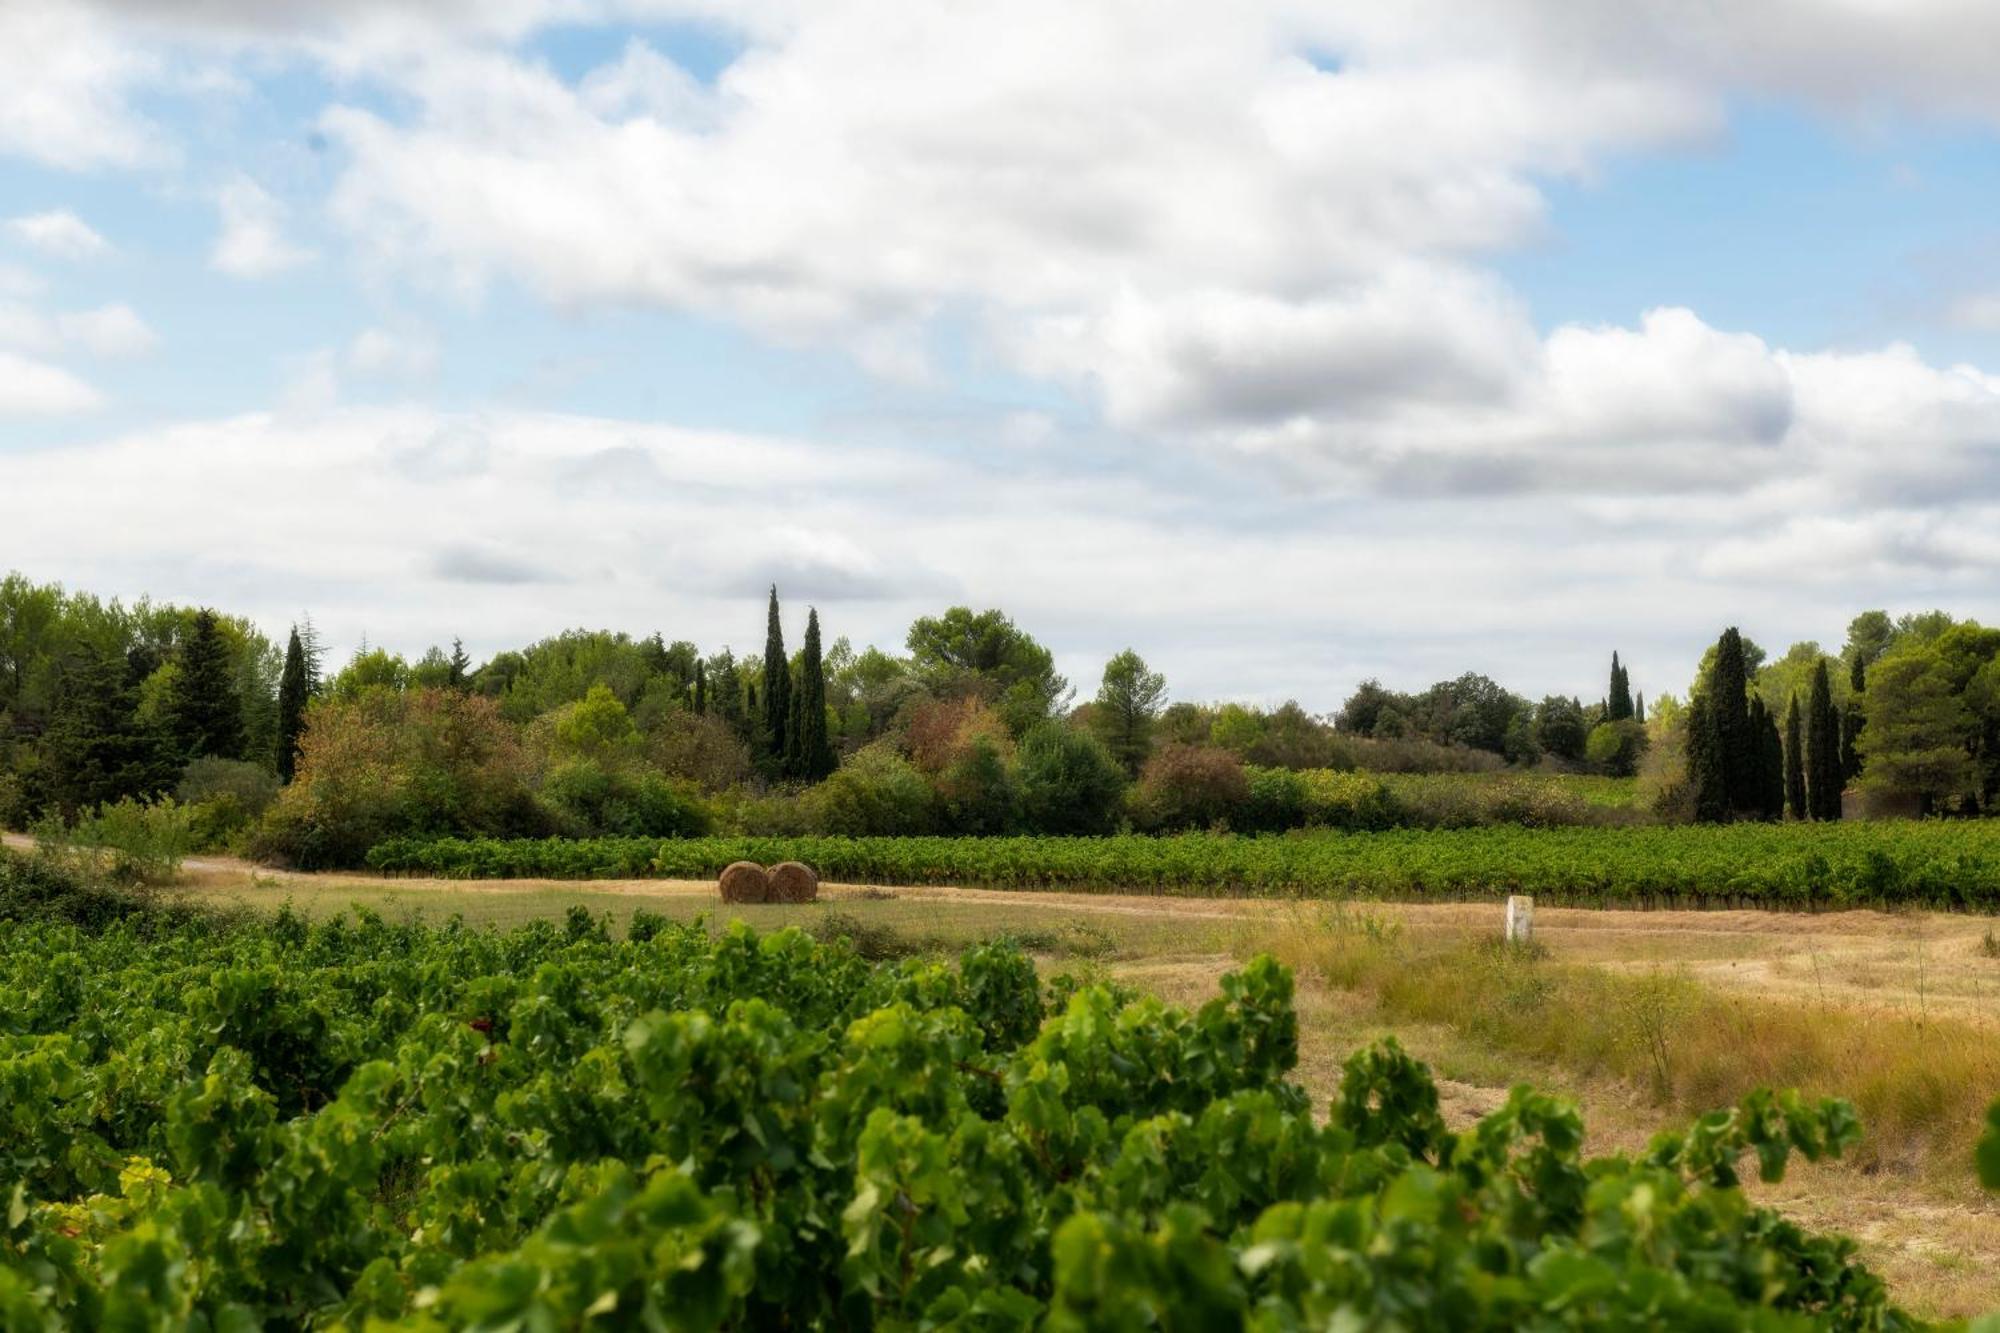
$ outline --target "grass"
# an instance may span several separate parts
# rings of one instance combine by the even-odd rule
[[[1449,930],[1417,934],[1390,918],[1352,907],[1299,904],[1248,940],[1329,985],[1364,995],[1387,1022],[1437,1025],[1489,1050],[1571,1070],[1582,1079],[1609,1079],[1639,1091],[1660,1111],[1685,1115],[1732,1102],[1758,1086],[1796,1087],[1813,1095],[1844,1095],[1856,1104],[1869,1131],[1857,1161],[1866,1169],[1888,1167],[1945,1183],[1964,1181],[1967,1156],[1985,1107],[2000,1091],[2000,1040],[1985,1026],[1928,1012],[1927,1007],[1871,1009],[1774,999],[1702,984],[1685,963],[1655,962],[1624,971],[1551,958],[1545,949],[1506,947],[1498,939]]]

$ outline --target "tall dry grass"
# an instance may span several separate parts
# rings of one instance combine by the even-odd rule
[[[1862,1114],[1868,1135],[1854,1159],[1864,1169],[1890,1169],[1961,1183],[1969,1179],[1970,1152],[1987,1107],[2000,1093],[2000,1044],[1990,1031],[1919,1012],[1878,1011],[1749,995],[1705,986],[1678,965],[1626,972],[1550,959],[1545,950],[1452,930],[1422,932],[1353,904],[1300,902],[1275,915],[1246,944],[1275,954],[1305,976],[1372,998],[1383,1021],[1434,1024],[1492,1050],[1558,1066],[1585,1079],[1614,1079],[1679,1116],[1734,1102],[1756,1087],[1795,1087],[1809,1094],[1848,1097]]]

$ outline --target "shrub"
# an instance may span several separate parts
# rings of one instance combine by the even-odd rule
[[[190,810],[169,797],[147,802],[128,797],[81,814],[73,824],[65,825],[58,814],[51,813],[35,826],[37,840],[45,854],[58,857],[78,850],[107,857],[105,869],[114,882],[130,885],[149,885],[169,882],[176,874],[192,843]]]
[[[1038,724],[1024,735],[1016,756],[1015,776],[1023,824],[1032,831],[1053,834],[1096,834],[1113,832],[1118,822],[1126,783],[1124,772],[1100,740],[1090,733],[1054,721]]]
[[[811,828],[820,833],[852,836],[925,834],[935,830],[934,794],[922,775],[886,742],[877,742],[851,755],[834,774],[808,792],[802,800]]]
[[[0,921],[56,921],[96,931],[142,910],[142,902],[99,881],[84,867],[46,856],[22,856],[0,847]]]
[[[1004,750],[1005,738],[981,734],[969,737],[934,783],[942,821],[948,831],[969,835],[1006,833],[1018,824],[1019,800]]]
[[[350,700],[324,699],[309,709],[295,779],[272,805],[250,843],[252,854],[311,868],[358,866],[370,846],[389,837],[408,835],[533,835],[549,831],[550,820],[527,788],[527,766],[516,734],[491,699],[449,690],[419,689],[401,693],[371,689]]]
[[[280,784],[275,774],[262,765],[253,762],[230,760],[210,756],[194,760],[186,768],[173,794],[182,804],[193,805],[227,796],[239,807],[253,816],[260,815],[278,795]]]
[[[666,713],[647,743],[647,754],[652,765],[665,775],[690,781],[705,791],[723,792],[744,782],[752,772],[749,751],[730,724],[718,716],[677,710]]]
[[[28,813],[27,798],[23,783],[17,775],[9,772],[0,772],[0,830],[20,829],[25,824]]]
[[[1614,776],[1627,777],[1636,774],[1639,760],[1645,749],[1647,739],[1645,725],[1630,719],[1601,723],[1590,732],[1586,745],[1586,758],[1595,768]]]
[[[1147,828],[1171,830],[1225,825],[1240,815],[1248,799],[1248,785],[1243,764],[1233,752],[1215,747],[1171,744],[1159,749],[1145,765],[1132,797],[1135,822]]]
[[[711,829],[711,818],[694,784],[682,779],[670,779],[648,771],[625,768],[608,768],[593,760],[580,758],[557,769],[544,783],[541,797],[573,831],[587,836],[644,837],[686,837],[703,835]]]

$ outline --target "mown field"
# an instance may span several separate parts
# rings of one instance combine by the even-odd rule
[[[856,883],[949,884],[1025,889],[1114,889],[1201,895],[1347,895],[1393,899],[1478,899],[1523,892],[1554,903],[1642,907],[1695,906],[1818,909],[1852,906],[1914,906],[1985,912],[2000,910],[2000,822],[1970,820],[1533,829],[1514,827],[1260,836],[1196,834],[1173,837],[1043,838],[740,838],[541,840],[392,840],[370,850],[369,867],[386,872],[472,878],[708,878],[734,860],[804,860],[828,879]]]

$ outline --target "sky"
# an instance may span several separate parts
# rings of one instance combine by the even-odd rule
[[[10,0],[0,7],[0,568],[128,600],[143,596],[246,613],[275,637],[308,613],[339,656],[364,641],[414,655],[459,636],[476,657],[578,626],[756,650],[773,581],[797,635],[812,604],[831,635],[897,648],[911,619],[955,604],[1006,609],[1088,696],[1107,657],[1135,647],[1183,698],[1336,706],[1367,676],[1404,689],[1479,670],[1526,694],[1600,695],[1614,648],[1647,694],[1683,690],[1703,645],[1731,623],[1774,650],[1806,638],[1837,649],[1852,614],[1873,607],[2000,618],[2000,20],[1987,0],[1764,0],[1719,7],[1636,0],[1181,3],[1177,0],[426,0]]]

